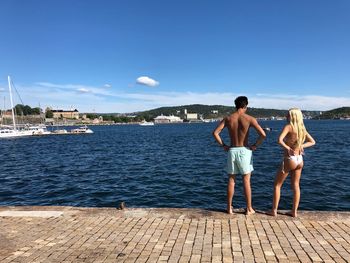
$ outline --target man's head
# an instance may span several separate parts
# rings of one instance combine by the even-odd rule
[[[237,110],[241,108],[243,109],[247,107],[248,103],[248,98],[245,96],[240,96],[236,98],[234,102],[235,102],[235,106]]]

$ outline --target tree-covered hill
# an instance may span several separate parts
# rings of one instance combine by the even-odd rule
[[[321,115],[317,116],[317,118],[322,119],[332,119],[349,118],[350,116],[350,107],[340,107],[342,108],[338,108],[323,112],[322,113]]]
[[[141,112],[134,113],[139,116],[147,120],[150,120],[162,114],[165,115],[174,115],[179,117],[184,118],[184,113],[186,108],[188,113],[197,113],[205,119],[218,118],[222,118],[232,113],[235,109],[232,105],[232,107],[220,105],[208,105],[195,104],[191,105],[187,105],[168,107],[163,107]],[[288,111],[286,110],[268,109],[256,108],[252,108],[248,107],[248,113],[255,117],[260,118],[281,117],[285,117]],[[318,115],[320,111],[304,111],[303,113],[307,116],[314,117]]]

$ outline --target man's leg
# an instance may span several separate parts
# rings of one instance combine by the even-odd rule
[[[227,188],[227,212],[228,214],[232,214],[232,199],[234,194],[235,182],[235,175],[231,174],[229,176]]]
[[[250,181],[251,173],[250,173],[243,175],[243,185],[246,202],[247,209],[246,211],[246,215],[250,215],[255,213],[255,212],[252,206],[251,189]]]
[[[300,200],[300,183],[299,185],[301,175],[302,167],[291,172],[291,185],[293,192],[293,206],[292,211],[291,213],[292,217],[297,217],[297,212]]]

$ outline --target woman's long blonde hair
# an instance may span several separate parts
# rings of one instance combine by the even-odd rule
[[[290,110],[289,108],[289,113],[290,121],[289,119],[290,124],[292,127],[294,132],[296,132],[297,136],[297,141],[298,147],[301,147],[305,140],[307,132],[303,122],[303,116],[301,110],[297,108],[291,108]]]

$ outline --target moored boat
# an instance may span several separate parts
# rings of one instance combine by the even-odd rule
[[[45,125],[41,124],[40,125],[34,126],[30,126],[28,127],[28,131],[31,131],[32,135],[48,135],[52,133],[46,129],[48,128]]]
[[[25,129],[18,129],[16,125],[14,110],[12,95],[11,83],[11,79],[9,75],[8,78],[8,83],[10,99],[11,104],[12,120],[12,126],[7,126],[9,127],[0,129],[0,138],[9,138],[16,137],[29,136],[33,135],[33,132],[29,130]]]
[[[51,133],[54,134],[69,134],[67,130],[65,129],[58,129],[56,130],[55,130]]]
[[[72,129],[71,132],[73,134],[91,134],[94,132],[90,129],[89,129],[86,125],[75,129]]]

